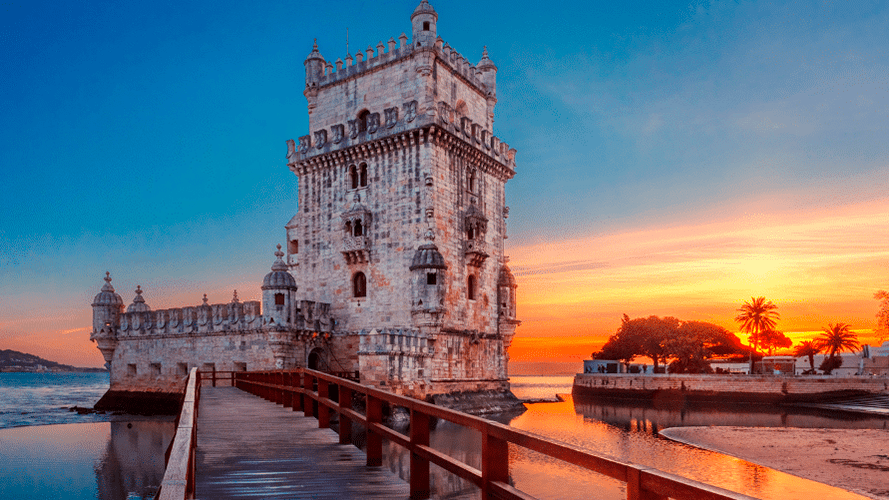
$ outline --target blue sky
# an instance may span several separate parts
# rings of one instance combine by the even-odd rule
[[[347,28],[352,52],[410,31],[409,17],[417,2],[88,2],[9,2],[0,4],[0,143],[3,190],[0,209],[0,345],[97,366],[102,358],[88,340],[90,303],[107,269],[128,304],[138,283],[153,308],[197,303],[205,291],[213,302],[227,301],[234,287],[243,298],[255,298],[296,204],[296,177],[284,166],[285,140],[307,134],[303,63],[314,37],[327,60],[345,57]],[[564,2],[542,7],[538,2],[448,2],[432,1],[439,15],[438,35],[471,60],[477,61],[485,44],[499,71],[495,133],[517,149],[518,175],[508,185],[510,247],[523,257],[516,265],[519,276],[540,276],[533,256],[567,241],[582,241],[580,251],[596,255],[597,239],[674,227],[768,223],[804,226],[815,214],[889,212],[889,36],[889,5],[883,2]],[[872,264],[856,278],[862,289],[886,288],[889,275],[873,276]],[[876,238],[888,233],[885,217],[862,222]],[[820,251],[856,260],[861,248],[828,248]],[[624,310],[616,310],[597,332],[612,330]],[[867,250],[871,264],[887,256],[878,249]],[[617,260],[603,260],[601,267],[619,266]],[[586,286],[601,286],[592,273]],[[533,314],[525,328],[535,332]]]

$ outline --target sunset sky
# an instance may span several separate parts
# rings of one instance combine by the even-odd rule
[[[829,323],[847,322],[871,344],[878,304],[872,293],[889,287],[889,6],[886,2],[597,2],[472,2],[434,0],[440,37],[476,63],[485,45],[498,70],[495,133],[517,149],[517,176],[508,183],[510,265],[518,280],[520,326],[511,354],[513,360],[579,360],[586,356],[619,327],[621,316],[666,315],[715,322],[735,331],[734,314],[743,301],[762,295],[779,305],[779,328],[796,340],[809,337]],[[0,348],[21,350],[73,365],[102,366],[102,356],[89,340],[92,301],[107,270],[127,304],[139,283],[153,309],[197,304],[206,292],[211,302],[228,301],[234,288],[243,300],[255,299],[297,202],[296,177],[285,167],[285,141],[308,133],[303,62],[315,39],[328,61],[346,57],[346,29],[352,53],[410,30],[409,17],[418,1],[360,2],[58,2],[33,0],[0,4],[0,166],[3,176],[0,204]]]

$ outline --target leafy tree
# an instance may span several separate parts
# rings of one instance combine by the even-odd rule
[[[624,314],[621,330],[621,334],[634,339],[639,347],[638,354],[649,357],[653,361],[654,371],[658,370],[660,362],[666,363],[668,352],[666,344],[675,334],[681,322],[673,317],[661,318],[653,315],[646,318],[637,318],[630,320],[628,316]]]
[[[807,356],[809,361],[811,370],[814,374],[815,369],[814,362],[814,356],[822,351],[819,346],[815,341],[803,341],[794,348],[794,355],[798,357]]]
[[[739,313],[734,320],[741,323],[741,330],[749,334],[751,346],[755,352],[761,333],[770,330],[774,330],[776,323],[780,316],[777,312],[777,306],[772,302],[762,297],[752,297],[749,302],[745,301],[743,305],[738,310]],[[750,368],[751,374],[753,371],[753,357],[751,354]]]
[[[889,337],[889,292],[881,290],[874,294],[874,298],[881,301],[880,304],[880,308],[877,314],[878,323],[876,333],[880,334],[880,339],[882,340]]]
[[[774,349],[779,348],[787,348],[792,346],[792,340],[778,330],[770,329],[760,333],[759,342],[762,348],[768,350],[768,355],[772,355]]]
[[[673,359],[669,366],[671,373],[712,373],[709,359],[716,353],[728,354],[741,351],[743,348],[739,338],[720,325],[697,321],[686,321],[681,324],[666,344],[667,351]]]
[[[857,337],[850,329],[848,324],[841,323],[833,324],[829,323],[828,327],[823,328],[823,332],[815,339],[821,350],[828,353],[829,362],[826,358],[820,368],[828,374],[834,369],[838,368],[842,363],[842,359],[837,355],[844,351],[853,352],[860,347]]]

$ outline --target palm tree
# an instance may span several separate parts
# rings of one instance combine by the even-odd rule
[[[810,363],[811,372],[815,373],[814,360],[814,355],[821,352],[819,345],[814,341],[804,341],[795,347],[794,351],[794,355],[798,357],[807,356]]]
[[[749,302],[745,301],[743,305],[738,309],[739,315],[734,319],[741,324],[741,331],[750,334],[750,341],[752,348],[750,363],[750,372],[752,375],[754,366],[753,358],[753,354],[756,350],[756,346],[760,333],[769,330],[773,330],[780,315],[776,312],[777,306],[772,302],[767,300],[763,297],[752,297]]]
[[[838,354],[844,351],[853,352],[861,347],[857,339],[857,335],[850,331],[849,325],[843,323],[831,324],[829,323],[828,327],[823,328],[823,332],[815,339],[818,345],[824,352],[828,353],[830,362],[827,366],[835,367],[834,362]],[[829,369],[828,373],[833,369]]]

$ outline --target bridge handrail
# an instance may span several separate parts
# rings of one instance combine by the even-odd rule
[[[166,469],[156,499],[161,500],[182,500],[194,498],[195,457],[197,422],[201,383],[201,372],[196,368],[192,368],[188,378],[181,411],[178,416],[175,434],[167,453]]]
[[[669,498],[680,500],[746,500],[752,497],[662,471],[594,452],[492,421],[411,398],[394,394],[315,370],[301,368],[293,370],[238,372],[234,376],[238,388],[317,418],[321,429],[329,427],[331,412],[339,414],[339,436],[341,445],[350,443],[351,423],[361,424],[367,431],[367,466],[382,465],[382,438],[388,439],[410,451],[410,498],[429,498],[429,464],[433,463],[481,488],[482,498],[527,499],[534,498],[509,485],[509,463],[508,444],[520,446],[627,483],[627,500],[663,500]],[[431,417],[441,419],[480,431],[482,438],[482,471],[428,446]],[[409,436],[384,426],[382,420],[382,402],[407,409],[410,413]],[[355,392],[366,396],[366,412],[362,414],[352,409],[351,400]],[[330,399],[331,386],[337,387],[338,401]]]

